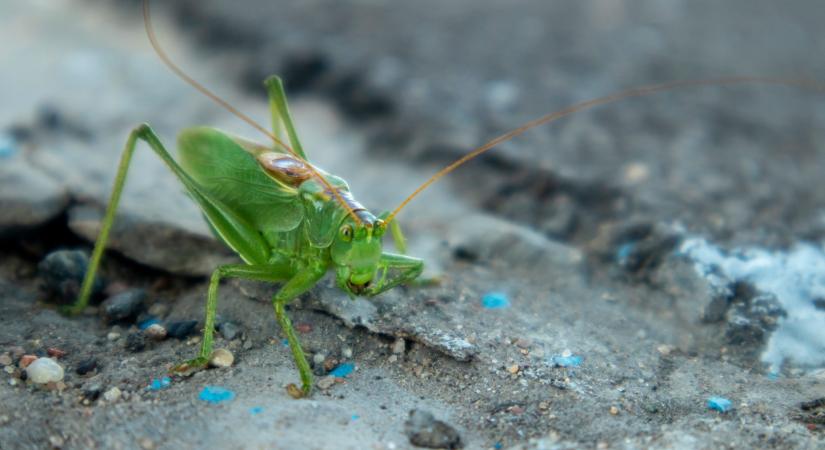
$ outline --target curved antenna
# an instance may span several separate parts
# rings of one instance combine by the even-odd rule
[[[326,190],[330,192],[356,222],[360,225],[361,221],[350,206],[344,200],[340,193],[307,161],[303,158],[288,145],[272,133],[264,128],[248,116],[237,109],[188,75],[176,64],[172,61],[159,44],[151,22],[149,0],[143,0],[143,13],[145,29],[149,40],[154,50],[164,64],[182,80],[213,101],[271,139],[277,145],[287,151],[290,155],[306,164],[314,178],[318,179]]]
[[[681,80],[643,86],[621,91],[605,96],[575,104],[532,120],[517,128],[499,136],[476,148],[440,170],[422,184],[411,194],[386,218],[385,222],[390,223],[401,210],[420,193],[432,184],[469,161],[490,150],[500,143],[507,141],[533,128],[562,118],[577,112],[594,107],[633,97],[638,97],[679,88],[714,85],[726,85],[754,83],[784,85],[819,91],[825,91],[825,85],[812,80],[799,80],[763,77],[734,76],[710,79],[688,80]]]

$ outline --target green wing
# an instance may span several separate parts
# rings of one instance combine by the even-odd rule
[[[304,182],[299,189],[306,202],[306,214],[305,229],[307,238],[313,246],[321,248],[330,246],[342,222],[348,213],[334,197],[325,194],[325,188],[315,179]],[[345,181],[337,176],[326,174],[325,178],[332,186],[348,193],[349,189]]]
[[[240,145],[233,137],[213,128],[200,127],[184,130],[178,137],[179,163],[202,188],[229,208],[238,216],[260,231],[287,231],[293,229],[299,225],[304,216],[304,209],[296,189],[281,184],[266,175],[253,156]]]

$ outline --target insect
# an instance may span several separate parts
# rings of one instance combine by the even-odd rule
[[[623,99],[682,87],[756,82],[820,88],[812,82],[754,77],[737,77],[672,82],[632,89],[574,105],[536,119],[477,148],[433,175],[391,212],[375,215],[355,200],[345,181],[313,165],[302,147],[290,114],[282,81],[274,76],[265,81],[271,112],[272,131],[266,130],[184,73],[160,48],[151,25],[148,0],[143,1],[143,10],[147,34],[152,45],[163,62],[186,82],[263,133],[272,141],[272,145],[261,145],[212,128],[201,127],[184,130],[178,138],[178,159],[174,158],[147,124],[140,125],[129,134],[119,165],[112,192],[78,300],[67,312],[77,314],[87,305],[123,189],[132,156],[139,140],[145,142],[166,164],[200,208],[215,236],[238,254],[244,263],[220,266],[213,271],[208,288],[202,345],[197,357],[177,366],[176,370],[198,369],[206,365],[212,351],[219,282],[227,277],[282,283],[272,299],[276,318],[286,337],[300,375],[301,387],[291,384],[287,390],[295,397],[310,395],[312,385],[312,373],[285,308],[289,302],[310,289],[330,270],[335,272],[337,286],[351,296],[372,296],[417,279],[423,271],[423,260],[406,255],[404,239],[395,216],[418,194],[440,178],[493,147],[530,129],[585,109]],[[401,254],[384,252],[382,241],[389,229]]]

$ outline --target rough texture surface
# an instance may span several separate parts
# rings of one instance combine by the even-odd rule
[[[137,2],[57,1],[0,4],[0,183],[0,438],[3,448],[202,448],[410,448],[409,412],[434,419],[466,448],[815,448],[823,446],[825,375],[817,363],[795,364],[791,353],[776,371],[762,360],[776,333],[798,338],[815,357],[821,343],[783,327],[804,307],[811,326],[823,315],[823,278],[808,266],[797,281],[793,264],[777,265],[798,288],[793,303],[749,272],[703,264],[683,246],[698,235],[725,263],[755,255],[772,264],[802,241],[818,256],[825,236],[825,193],[816,187],[825,168],[825,109],[821,94],[764,86],[698,89],[627,101],[584,112],[511,141],[426,191],[399,216],[410,238],[410,254],[426,258],[428,275],[440,278],[439,285],[398,288],[375,299],[348,300],[327,278],[288,309],[318,377],[319,388],[310,400],[294,401],[283,388],[298,377],[269,303],[274,286],[230,281],[220,287],[217,345],[234,355],[233,365],[164,380],[168,368],[197,354],[208,275],[217,264],[236,260],[212,238],[198,211],[160,161],[142,146],[137,152],[103,269],[107,284],[100,300],[142,289],[141,307],[108,324],[105,303],[74,319],[60,316],[38,264],[52,250],[90,248],[127,133],[138,123],[149,122],[172,151],[177,130],[204,123],[256,138],[248,128],[173,77],[150,50],[143,35]],[[272,72],[283,75],[304,145],[314,163],[348,180],[357,198],[376,212],[392,208],[434,171],[470,148],[537,115],[626,87],[665,80],[735,74],[825,77],[822,25],[825,12],[816,0],[776,1],[514,1],[399,2],[322,0],[301,2],[182,0],[154,8],[160,39],[176,61],[249,115],[269,122],[261,80]],[[65,370],[63,381],[34,386],[19,367],[26,354],[54,358]],[[236,396],[214,404],[198,399],[206,385],[230,389]],[[731,400],[733,409],[725,414],[707,409],[706,400],[713,395]],[[510,301],[505,309],[484,308],[482,297],[498,291]],[[345,362],[356,368],[344,378],[327,374]]]

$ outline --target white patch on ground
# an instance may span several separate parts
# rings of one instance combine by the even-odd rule
[[[825,366],[825,312],[815,307],[813,300],[825,298],[825,251],[820,247],[810,244],[798,244],[788,251],[771,251],[760,248],[743,248],[725,251],[703,239],[696,238],[685,241],[679,251],[693,260],[698,273],[713,283],[719,283],[719,276],[730,281],[747,281],[763,292],[775,294],[788,315],[780,319],[778,328],[771,336],[762,358],[770,367],[771,373],[776,373],[784,362],[804,368],[819,368]]]

